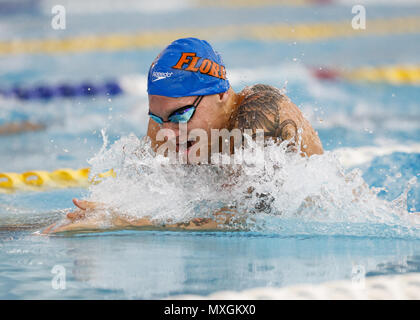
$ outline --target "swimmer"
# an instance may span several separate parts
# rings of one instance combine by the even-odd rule
[[[264,139],[273,139],[280,141],[289,140],[288,147],[289,152],[299,152],[303,156],[310,156],[323,153],[323,147],[317,134],[296,105],[278,89],[269,85],[259,84],[246,88],[237,94],[232,88],[227,78],[225,66],[220,56],[207,41],[191,38],[183,38],[173,42],[162,51],[153,62],[149,70],[148,78],[149,120],[147,134],[151,141],[153,148],[156,152],[163,142],[156,139],[160,129],[172,129],[176,137],[176,149],[178,153],[182,144],[188,153],[196,142],[192,141],[180,141],[181,137],[179,127],[180,123],[187,123],[187,134],[195,129],[201,129],[207,132],[207,137],[211,138],[211,129],[243,130],[250,129],[254,132],[258,129],[264,130]],[[111,213],[115,228],[153,228],[203,230],[214,230],[224,223],[229,223],[233,213],[223,209],[216,213],[214,219],[194,219],[187,223],[170,224],[163,226],[156,226],[146,218],[133,221],[125,219],[116,213]],[[74,199],[77,210],[67,214],[68,223],[58,226],[53,225],[44,230],[44,233],[92,229],[98,224],[98,213],[103,208],[100,204]]]

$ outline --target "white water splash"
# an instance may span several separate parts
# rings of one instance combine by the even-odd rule
[[[248,230],[286,235],[306,234],[340,235],[420,238],[420,214],[407,212],[407,194],[410,187],[416,182],[412,179],[403,195],[391,202],[378,198],[379,189],[369,187],[363,179],[361,170],[355,169],[346,173],[335,153],[330,152],[305,158],[293,153],[287,153],[285,142],[280,145],[270,144],[265,148],[265,159],[263,167],[244,165],[240,167],[204,165],[200,166],[188,165],[170,165],[167,158],[155,157],[147,138],[139,139],[132,134],[114,143],[110,148],[101,150],[90,162],[93,175],[112,169],[117,173],[116,178],[108,178],[90,188],[90,200],[100,202],[129,217],[138,218],[147,216],[157,221],[185,222],[194,217],[209,217],[216,211],[223,207],[234,208],[237,220],[234,226]]]

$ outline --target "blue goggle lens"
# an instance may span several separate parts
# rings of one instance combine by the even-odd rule
[[[195,107],[192,106],[192,107],[176,112],[169,117],[169,119],[171,122],[180,123],[185,123],[189,121],[193,115],[195,110]]]
[[[151,118],[156,122],[159,124],[163,124],[163,122],[161,118],[150,113],[149,114],[150,118]]]

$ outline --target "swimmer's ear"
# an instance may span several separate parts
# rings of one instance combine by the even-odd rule
[[[225,92],[223,92],[218,94],[219,102],[222,102],[223,103],[227,101],[229,96],[229,90]]]

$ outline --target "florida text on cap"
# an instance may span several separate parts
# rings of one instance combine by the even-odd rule
[[[183,38],[174,41],[161,52],[151,65],[148,76],[148,94],[153,95],[158,95],[170,97],[179,97],[201,95],[208,95],[226,92],[230,86],[226,76],[226,69],[221,57],[212,47],[207,41],[194,38]]]

